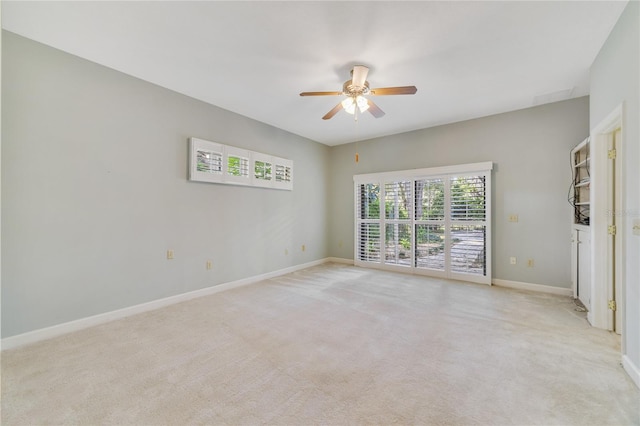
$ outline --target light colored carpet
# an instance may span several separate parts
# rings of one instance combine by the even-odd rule
[[[620,367],[619,337],[589,326],[570,298],[363,269],[344,265],[328,264],[128,318],[22,348],[2,353],[2,424],[159,424],[386,425],[393,424],[590,425],[640,423],[640,392]]]

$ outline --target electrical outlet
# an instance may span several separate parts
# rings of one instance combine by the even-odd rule
[[[167,259],[169,260],[174,259],[174,251],[172,250],[167,250]]]
[[[306,246],[304,245],[301,246],[301,251],[304,252],[306,251]]]
[[[510,264],[512,265],[516,265],[517,263],[517,258],[515,257],[510,257]]]
[[[633,225],[633,234],[636,235],[640,235],[640,220],[634,220]]]
[[[527,267],[534,267],[534,259],[528,259],[527,263]]]
[[[211,270],[212,268],[212,261],[210,260],[209,259],[206,263],[206,268],[207,270]]]
[[[509,214],[508,221],[510,222],[514,222],[514,223],[518,222],[518,215],[516,214],[511,214],[510,216]]]

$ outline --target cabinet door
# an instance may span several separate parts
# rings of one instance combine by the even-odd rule
[[[578,291],[579,299],[590,312],[591,308],[590,303],[591,297],[591,260],[590,255],[591,251],[590,242],[590,233],[583,231],[577,231],[578,268]]]

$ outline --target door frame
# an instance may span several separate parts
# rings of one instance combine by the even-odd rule
[[[608,158],[608,149],[613,134],[617,129],[621,129],[620,140],[616,141],[616,156],[618,160],[624,158],[625,146],[624,104],[620,104],[604,119],[591,130],[591,237],[592,249],[591,258],[592,262],[591,275],[591,309],[588,315],[589,322],[595,327],[611,330],[613,329],[615,313],[608,308],[608,301],[614,296],[612,278],[615,274],[615,285],[619,290],[620,300],[616,300],[616,308],[619,312],[620,323],[618,327],[621,335],[622,353],[625,354],[625,334],[626,326],[624,313],[626,308],[625,300],[626,286],[624,247],[625,231],[625,220],[615,220],[616,227],[615,246],[611,247],[609,243],[608,226],[614,223],[615,216],[625,211],[625,203],[623,195],[625,191],[625,178],[624,161],[615,161],[615,191],[609,179],[611,162]],[[615,195],[615,203],[612,212],[608,202]],[[612,248],[616,251],[615,262],[612,262]]]
[[[493,163],[489,162],[475,163],[428,168],[354,175],[354,206],[358,205],[358,185],[374,183],[380,185],[380,201],[384,203],[384,186],[386,182],[409,180],[413,181],[426,178],[437,177],[445,179],[445,183],[453,175],[463,176],[478,173],[485,175],[486,179],[485,197],[487,201],[485,208],[486,217],[484,225],[486,226],[485,243],[485,275],[466,274],[461,272],[451,272],[446,260],[444,271],[415,267],[415,248],[412,241],[412,266],[403,266],[385,263],[384,259],[386,218],[384,220],[384,204],[380,205],[380,219],[363,220],[358,217],[358,208],[354,207],[354,265],[408,273],[460,280],[492,285],[492,252],[491,235],[492,215],[491,211],[492,199],[491,186]],[[358,254],[359,244],[358,231],[360,222],[380,222],[380,258],[376,261],[360,260]],[[415,231],[415,217],[410,220],[413,235]],[[448,246],[444,252],[449,253],[449,237],[445,242]],[[446,196],[451,191],[445,191]],[[446,214],[443,226],[447,220]],[[469,222],[469,226],[476,223]],[[447,224],[451,224],[450,219]],[[411,239],[415,241],[415,236]]]

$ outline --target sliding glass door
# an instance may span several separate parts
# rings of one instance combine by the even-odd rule
[[[355,176],[356,244],[355,263],[361,266],[381,267],[385,269],[410,271],[435,276],[485,283],[490,283],[490,178],[491,162],[478,165],[457,166],[450,169],[451,173],[444,173],[441,167],[436,175],[431,175],[429,169],[402,172]],[[470,170],[474,166],[484,166],[486,169]]]
[[[474,175],[465,176],[450,176],[449,181],[449,192],[450,196],[449,209],[449,231],[448,235],[450,260],[449,265],[451,278],[464,278],[464,274],[470,274],[476,276],[487,276],[487,200],[486,175]]]

